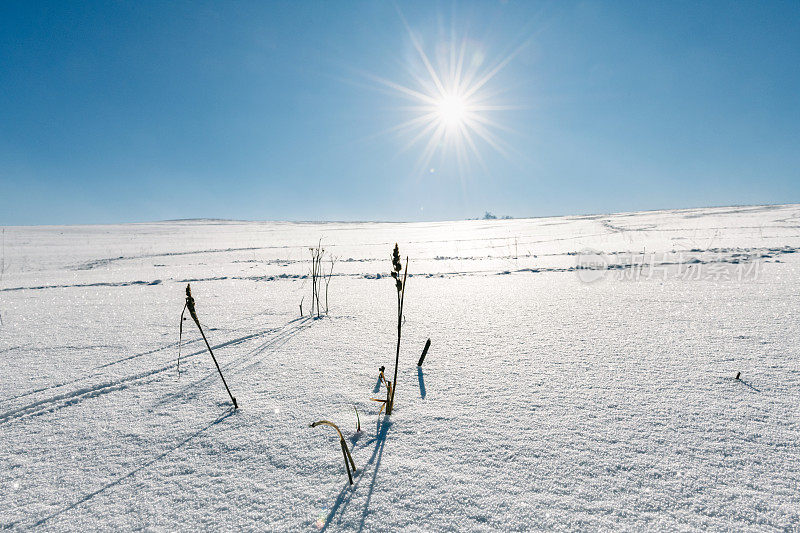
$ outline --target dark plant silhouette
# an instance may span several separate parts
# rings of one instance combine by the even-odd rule
[[[423,351],[417,365],[419,367],[421,367],[423,363],[429,349],[431,345],[431,341],[429,337],[424,347]]]
[[[325,257],[325,250],[321,245],[321,239],[317,246],[309,248],[311,256],[311,281],[312,291],[310,315],[313,316],[316,308],[317,318],[320,318],[322,312],[321,301],[321,294],[324,284],[324,299],[325,307],[324,312],[327,316],[329,309],[329,302],[328,298],[329,286],[333,273],[335,263],[337,258],[330,254],[328,256],[330,263],[330,267],[326,272],[323,266],[323,261]],[[303,301],[301,298],[300,309],[301,317],[303,314],[302,305]]]
[[[394,279],[397,292],[397,334],[396,357],[393,382],[387,383],[387,389],[386,414],[391,415],[394,405],[395,394],[397,387],[397,379],[399,363],[399,357],[402,329],[403,308],[407,274],[408,262],[408,256],[406,259],[405,271],[401,280],[400,277],[400,272],[404,269],[400,259],[399,248],[396,243],[392,255],[393,270],[391,274]]]
[[[182,338],[182,325],[185,318],[185,312],[188,308],[191,317],[197,326],[201,334],[214,363],[233,404],[234,409],[238,409],[237,399],[232,394],[221,371],[220,367],[207,340],[196,313],[194,297],[191,296],[190,284],[187,284],[186,291],[186,301],[181,316],[179,332],[179,348],[177,368],[180,375],[180,346]]]
[[[317,246],[309,248],[311,255],[312,263],[311,268],[312,286],[311,315],[313,315],[316,306],[316,312],[318,319],[320,316],[320,298],[319,293],[321,288],[322,268],[322,258],[325,250],[321,247],[321,239]]]

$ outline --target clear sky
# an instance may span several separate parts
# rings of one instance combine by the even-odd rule
[[[103,223],[190,218],[273,220],[437,220],[479,217],[486,211],[518,217],[735,204],[800,202],[800,2],[550,2],[520,1],[438,2],[114,2],[25,1],[0,3],[0,225]]]

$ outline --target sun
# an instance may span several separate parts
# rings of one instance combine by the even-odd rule
[[[469,103],[461,96],[457,94],[446,94],[439,99],[436,105],[439,120],[448,128],[456,128],[460,127],[466,122],[468,115]]]
[[[418,173],[429,172],[431,160],[437,155],[444,159],[454,159],[461,174],[466,174],[471,162],[478,162],[488,174],[488,169],[481,154],[481,148],[487,146],[505,156],[511,151],[495,132],[499,130],[511,131],[496,121],[497,112],[513,110],[521,107],[497,102],[498,96],[504,92],[503,87],[492,87],[497,75],[529,42],[524,43],[508,54],[489,61],[483,44],[467,38],[456,38],[454,29],[448,39],[434,44],[434,55],[428,56],[419,37],[400,14],[417,55],[407,63],[408,73],[413,83],[406,85],[388,79],[372,76],[373,80],[388,88],[389,92],[412,103],[401,108],[409,117],[403,122],[388,130],[410,138],[403,150],[408,150],[416,146],[422,147],[418,162]]]

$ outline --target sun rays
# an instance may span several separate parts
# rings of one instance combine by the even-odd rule
[[[508,155],[507,144],[496,134],[500,130],[508,130],[495,119],[497,112],[519,109],[518,106],[500,104],[495,101],[503,91],[491,84],[525,44],[493,63],[488,62],[482,44],[465,37],[457,38],[455,30],[451,28],[450,37],[435,46],[432,55],[428,54],[420,38],[410,27],[401,13],[400,15],[416,55],[407,67],[412,83],[405,85],[388,79],[373,77],[392,94],[411,103],[402,108],[409,118],[387,131],[394,132],[407,139],[402,150],[421,149],[417,162],[417,172],[433,171],[431,164],[435,157],[443,161],[454,160],[462,176],[475,162],[488,172],[480,150],[487,146],[503,155]]]

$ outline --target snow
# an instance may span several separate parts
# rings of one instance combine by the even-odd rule
[[[48,530],[153,529],[516,531],[536,529],[681,529],[791,530],[800,524],[800,402],[798,262],[800,258],[800,205],[700,209],[535,219],[420,223],[303,223],[190,221],[102,226],[6,227],[0,288],[0,495],[0,525],[18,530],[38,525]],[[395,241],[410,260],[396,407],[389,420],[379,416],[374,390],[380,365],[393,372],[396,310],[390,255]],[[309,250],[318,241],[338,258],[330,288],[330,314],[318,320],[299,316],[300,299],[310,300]],[[176,371],[178,325],[186,283],[190,281],[199,317],[240,408],[235,413],[195,325],[185,321],[180,378]],[[346,436],[358,471],[350,487],[335,430],[308,425],[323,418],[337,423]],[[422,369],[415,366],[428,337],[433,342]],[[357,435],[353,405],[360,411],[362,432]]]

